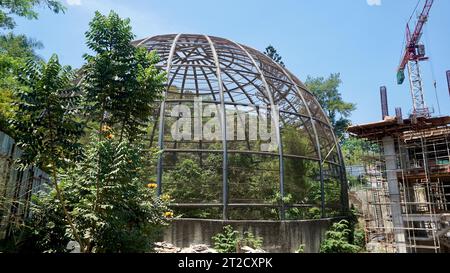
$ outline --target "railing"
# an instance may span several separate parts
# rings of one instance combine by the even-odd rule
[[[0,240],[5,238],[8,234],[12,225],[19,225],[23,223],[25,219],[31,216],[30,208],[32,195],[37,193],[42,189],[44,184],[49,182],[49,178],[47,174],[40,169],[35,167],[29,167],[23,170],[18,170],[15,161],[22,153],[17,147],[15,141],[8,135],[0,131]]]

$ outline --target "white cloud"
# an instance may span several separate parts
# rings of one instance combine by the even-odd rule
[[[381,6],[382,4],[382,0],[367,0],[367,4],[371,6]]]
[[[66,0],[67,4],[73,6],[73,5],[77,5],[77,6],[81,5],[81,0]]]

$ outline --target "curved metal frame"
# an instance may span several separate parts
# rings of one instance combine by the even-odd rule
[[[159,123],[158,146],[163,151],[158,159],[157,172],[158,195],[163,192],[163,156],[164,152],[179,153],[223,153],[222,176],[222,198],[223,220],[228,218],[228,207],[246,207],[274,206],[269,204],[229,204],[228,153],[238,153],[273,156],[277,155],[279,163],[279,189],[281,197],[285,196],[285,181],[284,158],[305,159],[318,162],[320,179],[322,216],[325,217],[324,165],[337,166],[339,170],[339,179],[341,183],[341,206],[346,210],[347,195],[345,177],[345,168],[338,142],[332,131],[332,127],[322,108],[315,98],[295,76],[263,54],[252,48],[225,39],[203,35],[180,34],[149,37],[136,42],[136,46],[143,46],[151,50],[155,49],[161,56],[161,65],[167,72],[167,88],[162,98],[159,115]],[[164,128],[166,104],[170,103],[193,102],[190,98],[183,98],[186,87],[190,92],[189,85],[196,95],[212,96],[212,98],[204,103],[214,104],[221,108],[220,122],[222,141],[222,150],[214,150],[202,149],[202,140],[199,144],[199,149],[181,149],[176,146],[172,149],[165,149]],[[275,130],[276,137],[277,153],[253,151],[238,151],[228,149],[226,106],[249,106],[253,105],[260,106],[266,104],[271,104],[270,111]],[[314,145],[315,156],[305,155],[292,155],[284,153],[282,139],[282,120],[281,113],[289,115],[289,121],[295,116],[301,123],[300,127],[309,135],[309,140]],[[317,126],[330,131],[331,135],[327,134],[323,136],[329,145],[322,146],[319,137]],[[181,85],[180,99],[170,98],[171,86]],[[336,149],[336,158],[328,159],[322,155],[322,149],[329,149],[330,154]],[[280,219],[285,220],[285,207],[295,207],[299,205],[287,206],[282,202],[280,208]],[[193,207],[205,207],[206,204],[178,204],[178,206]],[[280,104],[280,113],[274,108]]]

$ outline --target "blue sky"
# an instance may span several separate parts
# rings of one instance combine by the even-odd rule
[[[352,117],[354,124],[380,120],[379,86],[384,85],[388,87],[390,112],[392,116],[395,107],[402,107],[405,115],[411,110],[411,100],[407,83],[399,87],[396,83],[396,68],[399,62],[404,38],[405,26],[418,0],[281,0],[277,1],[253,0],[189,0],[62,0],[68,9],[65,15],[57,15],[45,10],[40,10],[40,18],[36,21],[17,19],[18,26],[14,32],[26,34],[44,43],[45,48],[37,52],[46,59],[53,53],[57,53],[62,63],[79,68],[83,62],[82,54],[88,51],[84,43],[84,34],[96,9],[104,13],[115,10],[123,17],[130,17],[137,38],[169,33],[197,33],[213,35],[230,39],[258,49],[262,51],[269,44],[274,45],[282,56],[287,67],[303,81],[308,75],[315,76],[325,76],[335,72],[340,72],[343,83],[340,89],[345,100],[356,103],[357,108]],[[433,73],[437,82],[442,114],[450,115],[450,102],[445,75],[445,71],[450,69],[450,0],[436,0],[431,15],[424,38],[431,61],[422,64],[427,104],[434,107],[438,116],[438,111],[433,84]]]

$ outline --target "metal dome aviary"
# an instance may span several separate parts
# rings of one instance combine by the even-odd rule
[[[187,217],[221,218],[228,219],[297,219],[308,218],[312,212],[319,211],[322,217],[344,211],[347,207],[347,191],[344,165],[337,141],[326,115],[318,102],[301,81],[285,68],[255,49],[226,39],[204,35],[184,34],[172,34],[151,37],[135,41],[134,45],[157,51],[160,58],[159,67],[167,72],[167,88],[162,97],[159,109],[155,114],[150,131],[151,144],[163,151],[158,159],[156,177],[160,194],[170,194],[174,207]]]

